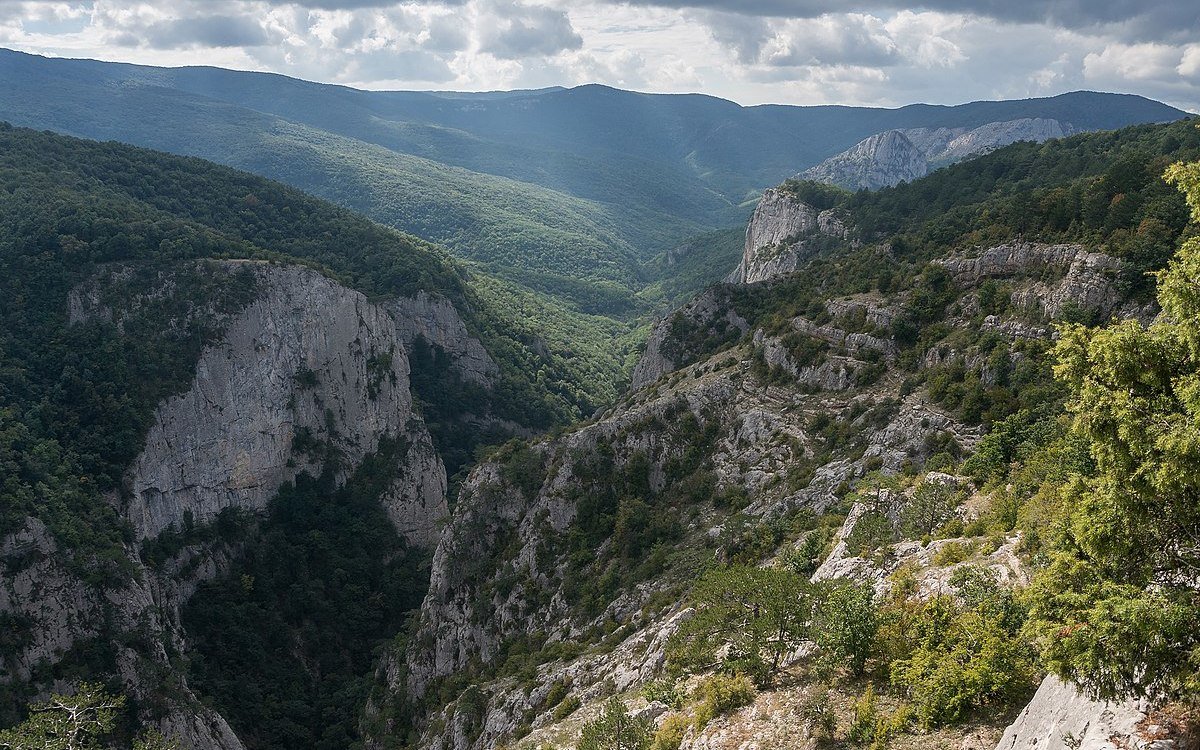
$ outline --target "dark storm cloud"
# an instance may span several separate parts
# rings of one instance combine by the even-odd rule
[[[245,16],[213,16],[175,19],[151,24],[143,30],[144,41],[150,47],[165,49],[194,46],[223,48],[228,47],[254,47],[270,43],[271,38],[258,22]]]
[[[576,50],[582,48],[583,40],[573,27],[565,12],[542,6],[528,6],[515,3],[500,2],[492,6],[493,22],[484,27],[480,35],[480,50],[500,58],[519,59],[536,56],[550,56],[566,50]]]
[[[844,3],[831,0],[620,0],[633,5],[714,10],[746,16],[804,18],[847,12],[916,9],[981,15],[1004,21],[1042,23],[1073,29],[1085,29],[1122,23],[1129,35],[1144,38],[1168,37],[1200,28],[1200,4],[1190,0],[930,0],[915,4],[898,0],[877,0]]]

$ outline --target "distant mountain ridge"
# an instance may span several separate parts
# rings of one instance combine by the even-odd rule
[[[967,128],[1024,118],[1055,119],[1088,130],[1178,119],[1187,113],[1138,96],[1079,92],[1042,99],[969,103],[957,106],[915,105],[894,109],[836,106],[743,105],[701,94],[642,94],[599,85],[488,93],[366,91],[269,74],[201,67],[163,68],[86,60],[55,59],[0,49],[0,121],[100,140],[115,140],[211,160],[276,179],[438,244],[498,275],[589,312],[628,320],[661,303],[641,293],[657,282],[660,254],[699,234],[743,224],[760,192],[880,131],[917,128]]]
[[[802,177],[851,189],[876,189],[918,179],[934,169],[1020,141],[1042,142],[1049,139],[1065,137],[1086,130],[1054,119],[1034,118],[1021,118],[1016,120],[988,123],[972,129],[961,127],[918,128],[891,130],[870,136],[849,149],[802,172]]]

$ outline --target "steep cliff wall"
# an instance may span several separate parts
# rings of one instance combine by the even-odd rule
[[[462,318],[451,302],[443,298],[434,297],[420,290],[415,296],[397,298],[388,304],[387,308],[395,321],[398,337],[409,351],[416,340],[420,337],[430,344],[441,348],[451,359],[455,369],[465,381],[487,386],[492,383],[499,369],[496,363],[478,340],[470,335]]]
[[[127,470],[121,506],[138,540],[151,540],[169,528],[203,526],[226,507],[262,512],[281,485],[304,471],[316,474],[329,466],[343,479],[385,436],[398,439],[403,451],[398,470],[380,499],[397,531],[413,545],[432,547],[447,512],[445,471],[411,398],[406,346],[417,334],[455,354],[464,371],[485,379],[494,366],[448,304],[422,296],[385,308],[311,270],[267,264],[230,262],[205,267],[212,274],[253,273],[256,296],[244,309],[225,313],[207,307],[202,301],[175,306],[188,316],[206,316],[221,333],[201,354],[190,387],[159,405],[142,451]],[[163,566],[146,567],[136,546],[125,549],[133,575],[107,588],[81,578],[87,561],[73,567],[41,523],[30,518],[22,530],[0,541],[0,613],[22,626],[18,647],[4,658],[5,669],[18,679],[28,678],[36,665],[59,663],[89,637],[114,641],[114,670],[122,676],[127,694],[157,708],[154,721],[194,750],[241,750],[241,744],[227,724],[189,692],[183,677],[172,698],[165,699],[159,680],[188,642],[179,622],[179,608],[201,581],[221,573],[231,551],[218,542],[188,545]],[[74,290],[67,305],[73,322],[101,321],[121,328],[123,310],[180,293],[170,271],[159,271],[154,289],[136,299],[112,300],[109,285],[94,280]],[[129,268],[113,267],[101,275],[129,277]]]
[[[226,507],[262,510],[281,484],[303,471],[319,473],[325,452],[334,451],[345,465],[353,468],[385,435],[404,436],[411,446],[412,476],[428,476],[432,449],[425,431],[408,427],[413,414],[405,349],[387,312],[311,270],[263,265],[258,268],[260,298],[228,323],[223,340],[203,353],[191,389],[160,407],[142,452],[129,469],[126,513],[140,538],[153,537],[172,525],[182,527],[187,514],[196,523],[205,523]],[[414,496],[396,496],[420,504],[430,524],[414,532],[427,541],[437,517],[444,515],[444,488],[434,481]],[[398,507],[392,511],[399,516],[412,515]]]
[[[839,154],[833,156],[800,174],[804,179],[833,184],[852,190],[866,189],[875,190],[918,179],[939,167],[984,154],[1019,141],[1042,142],[1052,138],[1061,138],[1080,131],[1069,124],[1052,119],[1022,118],[1016,120],[988,123],[973,129],[939,127],[890,130],[875,134]]]
[[[797,266],[818,250],[817,244],[810,240],[813,235],[845,238],[846,230],[835,209],[819,211],[780,188],[772,188],[765,191],[747,227],[742,262],[725,280],[731,283],[756,283],[793,272]]]
[[[923,176],[930,170],[926,153],[912,142],[903,130],[891,130],[871,136],[842,153],[825,160],[820,164],[805,171],[803,175],[806,179],[833,184],[853,189],[875,189],[903,182],[910,182]]]

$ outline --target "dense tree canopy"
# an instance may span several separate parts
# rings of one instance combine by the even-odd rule
[[[1087,438],[1096,469],[1069,482],[1063,491],[1068,520],[1051,566],[1034,585],[1034,629],[1050,667],[1102,697],[1195,695],[1200,689],[1200,510],[1200,238],[1190,238],[1158,278],[1162,318],[1147,327],[1130,320],[1099,329],[1068,326],[1057,348],[1056,374],[1068,385],[1075,430]],[[1187,195],[1194,221],[1200,222],[1200,162],[1171,166],[1166,176]]]

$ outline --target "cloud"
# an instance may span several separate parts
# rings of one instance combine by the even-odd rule
[[[897,62],[899,57],[898,46],[879,18],[861,14],[849,14],[841,16],[823,16],[818,18],[790,20],[781,25],[760,53],[761,61],[773,66],[801,66],[824,65],[851,66],[866,68],[889,66]]]
[[[488,20],[481,25],[480,47],[482,51],[503,59],[517,59],[541,56],[551,56],[563,51],[581,49],[583,40],[573,27],[567,14],[563,11],[544,6],[528,5],[502,0],[491,5],[485,14]]]
[[[261,46],[271,42],[271,37],[259,22],[247,17],[216,15],[202,17],[173,19],[152,24],[145,28],[143,38],[147,45],[160,49],[171,49],[183,47],[208,47],[212,48]]]
[[[1126,33],[1140,38],[1159,36],[1175,37],[1200,28],[1200,16],[1193,4],[1184,0],[1058,0],[1052,3],[1041,0],[923,0],[918,7],[924,10],[982,16],[1013,23],[1039,23],[1072,30],[1086,30],[1104,26],[1121,25]],[[868,2],[841,2],[837,0],[619,0],[636,5],[709,10],[748,16],[783,18],[815,18],[826,15],[862,11],[866,12],[899,11],[913,8],[913,3],[900,0],[872,0]]]
[[[1101,80],[1116,78],[1128,80],[1154,80],[1167,77],[1184,65],[1185,51],[1165,44],[1147,43],[1129,45],[1117,43],[1107,45],[1100,51],[1087,54],[1083,61],[1083,69],[1086,77]]]
[[[423,50],[394,50],[383,49],[355,55],[347,75],[353,79],[367,81],[411,81],[444,82],[453,80],[455,75],[445,60],[437,55]]]
[[[596,82],[651,91],[698,91],[749,103],[836,103],[895,106],[918,101],[940,103],[1053,94],[1083,88],[1140,93],[1187,109],[1200,110],[1200,14],[1185,0],[1008,0],[926,0],[913,8],[897,0],[583,0],[0,0],[0,44],[32,52],[163,65],[207,64],[277,72],[310,79],[374,88],[439,88],[477,90]]]

